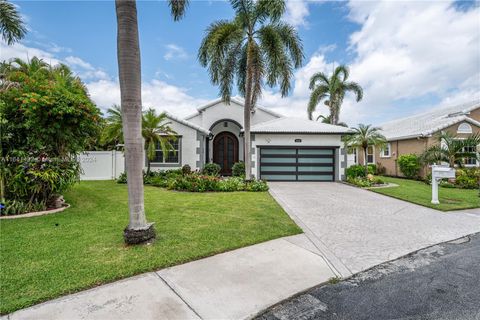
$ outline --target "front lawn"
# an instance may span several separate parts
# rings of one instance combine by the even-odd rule
[[[386,182],[398,184],[398,187],[394,187],[370,189],[372,191],[397,198],[403,200],[411,202],[443,211],[474,208],[480,207],[480,198],[478,197],[479,191],[478,189],[467,189],[447,188],[439,187],[439,198],[440,204],[438,205],[431,204],[431,186],[419,181],[387,177],[382,177]]]
[[[55,297],[129,276],[178,264],[233,249],[302,232],[267,192],[202,193],[189,193],[169,191],[154,187],[145,187],[145,203],[148,221],[155,222],[158,238],[154,244],[127,248],[123,243],[122,231],[128,222],[127,195],[126,185],[120,185],[110,181],[83,181],[65,195],[66,201],[73,206],[61,213],[32,218],[26,218],[0,221],[0,312],[4,314]]]

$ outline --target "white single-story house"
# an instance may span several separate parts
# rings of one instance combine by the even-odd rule
[[[336,181],[344,179],[344,171],[347,163],[346,152],[340,137],[351,132],[348,128],[326,124],[305,119],[286,117],[258,105],[252,113],[251,123],[252,157],[252,173],[255,178],[275,181]],[[243,101],[233,97],[229,105],[218,99],[198,108],[196,113],[183,119],[167,113],[171,122],[170,126],[178,135],[178,139],[174,144],[176,152],[171,152],[164,161],[161,149],[157,151],[157,158],[150,163],[153,170],[161,170],[179,168],[187,164],[194,170],[201,170],[206,163],[211,162],[218,163],[222,167],[221,175],[230,175],[234,163],[244,160],[243,143]]]

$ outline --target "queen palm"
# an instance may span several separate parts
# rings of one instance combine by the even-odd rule
[[[150,162],[155,159],[157,146],[159,145],[163,155],[163,159],[165,160],[170,152],[176,152],[172,144],[176,139],[176,133],[170,126],[171,122],[169,122],[166,113],[162,113],[158,116],[154,109],[149,109],[143,114],[142,121],[142,135],[145,141],[147,158],[147,175],[150,171]]]
[[[144,156],[142,133],[141,70],[136,1],[134,0],[115,0],[117,23],[117,49],[121,98],[121,106],[125,147],[126,169],[128,180],[129,223],[124,232],[125,243],[135,244],[147,241],[155,237],[155,231],[152,224],[147,223],[144,208],[143,176],[142,175]],[[169,0],[169,4],[174,20],[179,20],[184,14],[188,3],[187,0]]]
[[[107,110],[106,124],[102,132],[101,139],[101,144],[109,143],[113,143],[116,145],[123,142],[123,131],[122,116],[121,109],[119,105],[114,105]]]
[[[24,37],[26,33],[26,28],[22,19],[14,4],[11,3],[6,0],[0,0],[0,33],[2,38],[8,45],[12,45]]]
[[[474,134],[464,139],[462,139],[448,132],[442,132],[437,136],[438,144],[430,147],[422,154],[421,159],[423,163],[428,164],[447,162],[451,168],[456,165],[460,167],[464,167],[464,159],[471,158],[479,160],[480,158],[477,150],[477,146],[480,145],[480,134]]]
[[[352,128],[353,132],[352,135],[346,136],[344,140],[348,147],[357,148],[362,148],[364,153],[364,159],[365,173],[368,174],[367,150],[369,146],[381,147],[385,145],[387,142],[386,138],[380,133],[381,129],[377,127],[373,127],[370,125],[359,124],[357,128]]]
[[[312,119],[317,106],[323,100],[328,109],[329,107],[331,124],[337,125],[339,122],[339,116],[342,103],[347,92],[353,92],[356,97],[356,101],[359,102],[363,97],[363,90],[359,84],[355,82],[347,81],[349,77],[349,68],[344,65],[337,66],[330,78],[324,73],[322,72],[315,73],[311,78],[309,87],[312,92],[311,93],[307,110],[309,119]]]
[[[281,0],[230,0],[236,15],[233,20],[222,20],[212,23],[209,27],[199,49],[198,56],[201,65],[208,68],[212,83],[219,86],[221,95],[225,102],[229,103],[235,80],[237,89],[245,99],[244,112],[244,141],[245,173],[246,179],[251,179],[251,144],[250,129],[251,113],[254,109],[257,100],[261,95],[264,82],[271,87],[278,86],[282,96],[286,96],[291,88],[291,81],[293,74],[293,69],[301,66],[303,58],[303,50],[301,42],[295,28],[279,20],[285,11],[285,2]]]

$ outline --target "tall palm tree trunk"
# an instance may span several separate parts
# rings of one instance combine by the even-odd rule
[[[252,40],[249,40],[247,57],[246,70],[247,74],[245,88],[245,93],[244,116],[244,139],[245,173],[245,180],[251,180],[251,141],[250,128],[251,116],[252,88],[253,77],[252,62],[252,52],[251,54],[252,46]]]
[[[364,147],[363,150],[364,148],[364,160],[365,172],[365,176],[368,176],[368,158],[367,151],[368,147]]]
[[[136,4],[135,0],[116,0],[117,30],[117,48],[121,97],[121,104],[125,153],[128,190],[129,216],[129,223],[124,232],[125,243],[132,244],[145,242],[155,237],[155,232],[152,224],[147,224],[144,208],[143,170],[144,154],[143,141],[141,132],[142,124],[141,79],[141,71]]]

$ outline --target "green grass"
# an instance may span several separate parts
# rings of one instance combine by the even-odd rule
[[[431,204],[431,186],[419,181],[387,177],[382,177],[386,182],[398,184],[398,187],[381,188],[369,190],[400,199],[436,209],[444,211],[474,208],[480,207],[479,190],[472,190],[452,188],[445,188],[439,187],[439,198],[440,204],[437,205]]]
[[[154,244],[127,248],[123,242],[122,232],[128,221],[126,185],[120,185],[110,181],[82,182],[65,194],[65,198],[72,206],[63,212],[39,217],[0,221],[0,312],[4,314],[46,300],[125,277],[182,263],[226,251],[284,236],[302,232],[267,192],[204,193],[191,193],[175,192],[153,187],[145,187],[145,204],[148,221],[155,222],[158,238]]]

